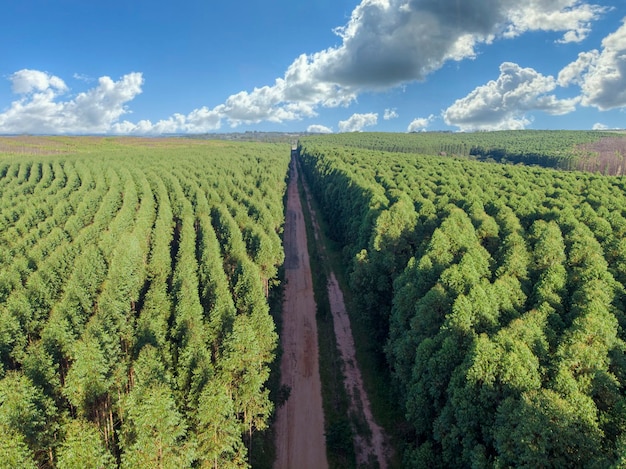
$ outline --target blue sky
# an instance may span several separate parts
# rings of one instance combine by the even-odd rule
[[[96,2],[81,0],[22,0],[5,2],[0,37],[0,133],[67,134],[142,134],[262,131],[383,131],[537,129],[626,128],[626,3],[621,0],[337,0],[284,0],[224,2],[143,0]]]

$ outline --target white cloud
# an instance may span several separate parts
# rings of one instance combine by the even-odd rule
[[[524,115],[530,111],[542,111],[552,115],[561,115],[574,111],[579,98],[567,99],[559,99],[550,93],[558,86],[555,78],[551,76],[545,76],[531,68],[523,68],[514,63],[506,62],[500,66],[500,75],[497,80],[489,82],[485,85],[478,87],[464,98],[458,100],[451,106],[443,112],[444,121],[449,125],[457,126],[463,131],[476,130],[489,130],[522,129],[532,122]]]
[[[222,115],[217,111],[203,107],[193,111],[187,115],[176,114],[165,120],[161,120],[153,124],[150,120],[141,120],[136,124],[126,121],[112,125],[112,133],[125,134],[154,135],[162,134],[183,133],[205,133],[218,130],[221,126]]]
[[[378,113],[369,113],[363,114],[355,113],[348,119],[344,121],[340,121],[338,125],[340,132],[350,132],[361,131],[364,127],[369,126],[377,125]]]
[[[142,92],[143,78],[141,73],[131,73],[123,76],[117,83],[107,76],[99,78],[97,86],[85,92],[79,94],[71,101],[64,104],[65,116],[68,120],[72,128],[79,132],[105,132],[109,130],[111,123],[116,122],[120,116],[128,112],[123,105],[127,102],[132,101],[136,95]]]
[[[385,109],[383,119],[385,120],[389,120],[394,119],[399,117],[399,116],[396,109],[394,108],[392,109]]]
[[[277,86],[273,87],[265,86],[261,88],[256,88],[250,93],[243,91],[229,97],[221,108],[235,126],[242,122],[255,123],[265,120],[274,121],[279,121],[277,110],[275,106],[282,101],[282,87]],[[285,117],[295,119],[295,115]],[[285,114],[282,110],[280,114]]]
[[[609,128],[610,127],[606,125],[601,123],[595,123],[592,128],[594,130],[608,130]]]
[[[583,81],[583,75],[588,71],[590,67],[598,61],[599,53],[596,49],[591,51],[579,53],[577,60],[569,64],[560,71],[557,80],[559,86],[565,87],[573,84],[582,85]]]
[[[423,79],[427,74],[439,68],[448,60],[459,60],[475,56],[475,45],[482,43],[489,43],[499,37],[514,37],[531,30],[564,31],[563,41],[582,40],[589,31],[589,24],[607,9],[578,0],[525,0],[475,0],[471,1],[447,0],[364,0],[355,9],[347,25],[336,30],[343,40],[342,45],[313,55],[308,61],[309,67],[315,70],[314,74],[319,80],[354,88],[383,88],[410,81]]]
[[[580,41],[588,34],[591,22],[597,19],[607,9],[581,0],[471,0],[363,0],[353,11],[347,24],[334,30],[341,39],[341,44],[309,55],[302,54],[289,66],[285,74],[272,85],[231,95],[219,111],[233,125],[265,121],[280,122],[316,116],[318,107],[347,106],[355,100],[357,95],[366,90],[381,90],[422,79],[448,61],[476,57],[475,47],[482,43],[490,43],[499,38],[514,37],[533,30],[563,32],[562,42]]]
[[[591,30],[591,22],[598,19],[601,14],[607,11],[607,8],[596,5],[588,4],[581,0],[527,0],[518,3],[518,7],[513,9],[509,18],[510,23],[504,37],[513,37],[530,30],[557,31],[564,31],[563,37],[557,41],[562,43],[579,42],[585,39]]]
[[[275,80],[274,84],[234,94],[213,110],[233,126],[269,121],[278,123],[317,116],[319,107],[347,106],[352,103],[359,93],[368,90],[380,90],[417,80],[421,80],[448,61],[475,57],[475,45],[491,42],[499,37],[513,37],[530,30],[540,30],[564,32],[563,41],[580,40],[587,34],[589,24],[605,10],[601,7],[587,4],[580,0],[533,0],[522,2],[515,0],[475,0],[471,2],[455,0],[363,0],[354,10],[347,24],[334,30],[342,40],[342,44],[309,55],[303,54],[296,58],[282,77]]]
[[[125,105],[141,92],[143,82],[142,73],[129,73],[116,82],[108,77],[100,77],[97,86],[70,99],[64,100],[59,99],[68,89],[62,79],[44,72],[24,69],[11,75],[12,88],[14,92],[21,95],[6,111],[0,114],[0,129],[5,133],[105,133],[111,131],[111,125],[127,112]]]
[[[558,81],[561,86],[567,86],[573,84],[580,86],[582,95],[581,104],[585,106],[592,106],[602,110],[626,107],[626,24],[622,24],[619,29],[602,40],[602,51],[594,50],[580,53],[576,61],[572,62],[559,73]]]
[[[12,104],[10,109],[0,116],[0,127],[7,132],[119,132],[152,133],[161,131],[192,132],[219,129],[223,120],[234,126],[268,121],[277,123],[315,117],[320,107],[348,106],[364,91],[381,90],[422,79],[449,61],[476,57],[476,45],[491,43],[498,39],[518,36],[528,31],[539,30],[563,33],[560,42],[581,41],[589,32],[590,26],[607,8],[578,0],[363,0],[354,9],[347,24],[334,30],[341,39],[340,44],[309,55],[301,54],[273,84],[234,94],[212,109],[202,107],[186,115],[177,114],[153,124],[149,120],[135,123],[118,120],[127,110],[124,105],[140,92],[143,81],[141,74],[129,74],[117,82],[101,78],[95,88],[69,101],[58,101],[58,95],[68,90],[63,81],[44,72],[24,70],[12,75],[13,91],[24,96]],[[503,117],[517,126],[526,120],[506,113]],[[603,105],[602,95],[595,97],[589,90],[588,102]],[[617,93],[616,85],[610,90],[611,83],[606,78],[607,92]],[[557,107],[557,103],[545,103],[544,107]],[[589,71],[589,83],[594,80]]]
[[[191,133],[201,133],[219,129],[221,124],[221,116],[219,110],[211,110],[206,107],[202,107],[191,112],[184,119],[185,127],[185,131]],[[175,115],[179,118],[183,118],[181,115]]]
[[[26,69],[13,73],[9,78],[12,83],[12,91],[17,94],[26,94],[34,92],[43,92],[51,89],[54,93],[61,93],[66,91],[67,87],[63,80],[57,77],[41,71]]]
[[[407,132],[413,132],[424,131],[434,119],[436,116],[431,115],[427,118],[417,118],[412,121],[407,128]]]
[[[307,132],[312,133],[331,133],[334,131],[330,128],[322,125],[311,125],[307,127]]]
[[[73,76],[74,79],[88,83],[94,82],[96,80],[92,77],[91,77],[88,75],[80,73],[74,73]]]
[[[318,79],[316,75],[317,64],[311,63],[305,55],[301,55],[287,70],[284,77],[276,79],[274,85],[255,88],[252,92],[242,91],[227,98],[224,104],[214,108],[233,126],[244,124],[257,123],[262,121],[281,122],[317,116],[316,108],[320,106],[329,107],[346,106],[355,100],[356,96],[354,91],[346,87]]]

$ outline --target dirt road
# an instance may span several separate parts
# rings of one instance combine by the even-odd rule
[[[329,303],[333,318],[333,324],[337,345],[341,358],[344,384],[350,403],[350,414],[360,422],[360,427],[366,426],[367,430],[366,434],[355,432],[354,439],[354,445],[357,463],[357,467],[377,467],[381,469],[387,469],[391,449],[388,438],[382,428],[374,419],[369,399],[365,389],[362,377],[356,357],[356,350],[351,328],[349,316],[347,312],[342,291],[334,273],[330,271],[327,287]],[[316,216],[311,204],[311,195],[305,183],[305,191],[307,195],[307,205],[313,223],[315,239],[319,241],[321,237],[320,228],[316,220]],[[322,245],[319,246],[324,258],[325,254]]]
[[[288,190],[287,209],[284,237],[286,286],[284,292],[282,340],[283,353],[281,365],[281,375],[282,383],[290,388],[290,395],[285,404],[278,409],[275,431],[276,445],[276,460],[274,465],[275,469],[324,469],[328,467],[324,431],[324,421],[319,370],[316,312],[307,244],[306,231],[297,185],[298,172],[293,160]]]
[[[342,291],[333,272],[331,272],[328,284],[328,294],[333,317],[334,329],[338,348],[342,358],[344,378],[344,384],[350,400],[350,412],[366,424],[369,431],[367,436],[356,434],[354,443],[358,467],[378,467],[382,469],[387,469],[388,447],[387,439],[382,429],[374,420],[368,396],[365,390],[361,373],[357,363],[354,340],[352,334],[350,320],[346,309]]]

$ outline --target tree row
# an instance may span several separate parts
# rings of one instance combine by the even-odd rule
[[[327,142],[322,138],[301,139],[300,155],[305,172],[332,228],[332,234],[345,248],[358,314],[371,331],[372,343],[389,373],[408,422],[402,459],[406,467],[607,467],[622,464],[626,448],[626,362],[624,356],[626,257],[626,198],[623,179],[576,172],[568,172],[363,149],[341,144],[341,136],[334,136]]]
[[[290,150],[284,145],[200,142],[153,144],[149,141],[77,145],[76,154],[44,157],[7,157],[0,161],[0,397],[0,426],[5,436],[0,443],[0,459],[10,467],[248,467],[247,451],[255,431],[266,427],[272,408],[265,385],[277,340],[267,298],[283,259],[281,240],[285,181]]]

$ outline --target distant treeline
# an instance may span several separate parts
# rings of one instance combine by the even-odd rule
[[[405,135],[390,148],[394,138],[377,134],[347,134],[300,139],[300,156],[305,173],[329,223],[332,237],[344,247],[357,314],[369,329],[373,347],[383,356],[406,421],[402,453],[403,467],[622,467],[626,462],[626,242],[626,180],[580,172],[475,162],[467,158],[411,155],[425,140],[442,152],[438,137],[469,152],[482,135]],[[597,134],[549,133],[565,142],[578,135],[580,142]]]
[[[374,150],[429,155],[454,156],[472,158],[482,161],[515,164],[536,165],[551,168],[588,170],[605,174],[622,174],[626,169],[626,135],[614,132],[590,131],[545,131],[524,130],[518,131],[478,132],[471,133],[427,132],[405,134],[383,133],[351,133],[323,136],[319,136],[330,146],[335,142],[339,145]]]

